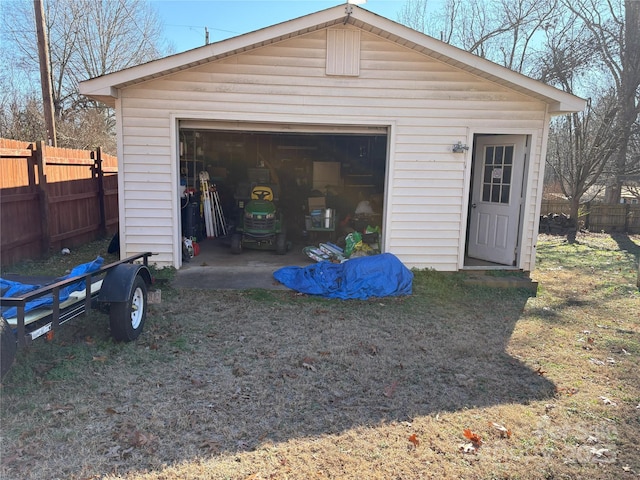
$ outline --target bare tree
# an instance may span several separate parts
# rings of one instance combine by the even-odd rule
[[[590,103],[586,111],[560,117],[552,122],[547,155],[547,164],[553,171],[555,177],[559,182],[563,193],[570,201],[570,217],[575,220],[574,229],[568,233],[568,240],[574,243],[578,228],[579,208],[583,197],[598,181],[607,168],[616,150],[619,139],[614,120],[618,112],[618,104],[615,98],[615,91],[598,99],[597,104]]]
[[[32,96],[18,99],[3,98],[2,109],[3,114],[0,117],[0,137],[14,139],[42,139],[46,138],[46,130],[43,113],[42,112],[41,99]]]
[[[640,3],[636,0],[562,0],[566,7],[579,18],[591,33],[591,37],[598,50],[604,68],[609,74],[615,86],[616,97],[618,104],[618,112],[614,121],[619,132],[619,141],[615,156],[615,167],[611,181],[612,188],[609,190],[608,201],[612,203],[619,203],[624,176],[640,173],[640,163],[637,156],[630,153],[630,146],[633,135],[638,133],[633,129],[640,114]]]
[[[99,136],[101,142],[109,138],[109,145],[102,144],[108,151],[115,148],[112,113],[104,106],[79,95],[78,83],[83,80],[103,75],[158,58],[163,53],[161,22],[148,1],[140,0],[47,0],[45,4],[52,70],[53,98],[58,127],[59,145],[76,148],[95,145],[96,123],[102,117],[102,128],[105,134]],[[12,64],[21,67],[26,75],[37,75],[37,59],[32,1],[11,1],[11,8],[3,8],[3,27],[1,42],[12,46],[11,50],[7,49]],[[0,90],[6,86],[4,77],[0,77]],[[85,132],[84,126],[93,126]],[[11,113],[3,110],[3,115]]]
[[[404,4],[398,20],[410,27],[488,59],[519,72],[527,72],[539,55],[534,39],[542,31],[554,23],[558,14],[558,0],[448,0],[440,10],[431,13],[429,0],[410,0]]]
[[[569,11],[545,30],[545,56],[539,58],[534,74],[544,82],[558,86],[572,94],[578,88],[592,93],[585,111],[557,118],[552,121],[546,160],[550,173],[549,177],[554,185],[559,185],[564,196],[570,200],[570,215],[574,222],[574,228],[568,234],[568,240],[574,243],[579,226],[579,207],[589,193],[593,198],[601,192],[596,187],[600,186],[602,176],[609,173],[619,140],[619,132],[615,126],[615,120],[619,112],[615,86],[599,73],[600,58],[597,43],[592,37],[592,32]]]
[[[415,30],[423,33],[427,33],[430,31],[429,24],[430,13],[428,8],[430,4],[429,4],[428,0],[413,0],[404,3],[402,8],[398,16],[398,21],[403,24]]]

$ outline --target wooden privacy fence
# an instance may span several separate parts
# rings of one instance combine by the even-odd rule
[[[0,139],[0,260],[4,267],[23,259],[36,258],[54,250],[66,247],[70,248],[114,233],[118,228],[117,158],[103,153],[99,148],[94,151],[76,150],[50,147],[41,142],[31,143],[5,139]]]
[[[616,204],[616,205],[588,202],[580,206],[580,220],[584,228],[592,232],[623,232],[636,234],[640,233],[640,205],[630,204]],[[562,200],[543,200],[541,207],[541,215],[554,214],[570,214],[570,202]]]

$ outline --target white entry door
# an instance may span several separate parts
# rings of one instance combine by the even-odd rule
[[[467,256],[504,265],[514,265],[516,260],[525,156],[525,136],[515,135],[478,136],[474,154],[474,172],[472,182],[472,188]]]

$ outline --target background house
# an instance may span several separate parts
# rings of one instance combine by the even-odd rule
[[[341,5],[313,14],[81,83],[81,93],[116,108],[118,135],[121,255],[126,256],[148,250],[157,252],[156,263],[181,267],[182,221],[181,194],[186,189],[198,189],[197,173],[206,169],[218,187],[226,213],[237,207],[234,195],[255,170],[263,167],[278,177],[281,200],[293,228],[304,229],[306,198],[320,192],[343,219],[364,199],[371,200],[381,232],[381,249],[396,254],[408,267],[453,271],[480,265],[531,270],[534,265],[548,127],[551,116],[583,110],[584,101],[355,6]]]

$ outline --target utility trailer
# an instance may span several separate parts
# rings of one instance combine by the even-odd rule
[[[147,292],[153,280],[148,265],[148,258],[152,253],[146,252],[103,266],[96,270],[60,280],[53,279],[43,286],[27,293],[0,298],[0,306],[3,312],[0,321],[0,372],[2,378],[8,372],[14,360],[17,348],[25,347],[35,339],[54,331],[60,326],[94,308],[109,314],[111,335],[118,341],[134,341],[143,330],[147,311]],[[29,310],[30,306],[39,302],[46,305]],[[33,283],[40,286],[42,278],[38,277]],[[27,283],[29,278],[21,277],[20,282]],[[4,307],[16,307],[8,310]],[[6,316],[7,311],[13,312]]]

